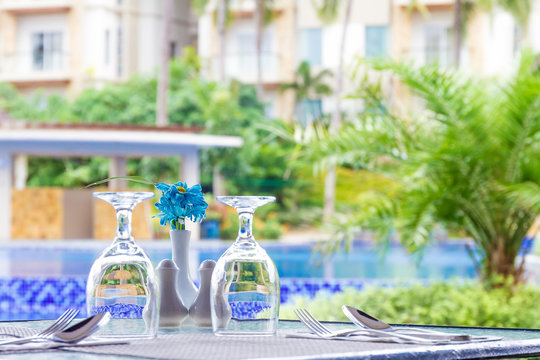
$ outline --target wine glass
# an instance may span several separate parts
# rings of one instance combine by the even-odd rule
[[[278,323],[280,298],[279,276],[275,265],[264,249],[258,244],[252,234],[252,224],[254,211],[260,206],[275,201],[275,197],[265,196],[218,196],[216,200],[236,209],[239,216],[239,234],[234,244],[226,250],[217,262],[211,279],[211,304],[213,331],[217,335],[275,335]]]
[[[154,268],[150,260],[141,247],[135,243],[131,233],[131,221],[133,208],[140,202],[155,197],[152,192],[96,192],[92,196],[110,203],[115,208],[117,220],[117,231],[113,243],[103,251],[93,264],[89,274],[86,291],[86,295],[88,316],[107,310],[111,315],[111,322],[100,331],[100,336],[107,337],[138,338],[150,338],[155,337],[157,333],[159,317],[158,302],[158,286]]]

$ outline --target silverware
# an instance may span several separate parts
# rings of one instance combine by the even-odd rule
[[[55,333],[50,339],[57,342],[70,343],[75,343],[79,342],[93,334],[108,323],[110,319],[110,312],[105,312],[96,314],[60,332]]]
[[[407,335],[431,339],[441,339],[455,341],[470,341],[472,336],[464,334],[452,334],[440,332],[432,330],[422,329],[415,329],[395,328],[388,324],[356,308],[345,305],[343,305],[342,310],[347,317],[356,325],[361,328],[375,330],[385,332],[407,331]]]
[[[300,321],[313,333],[321,337],[347,337],[354,334],[365,333],[365,331],[357,329],[347,329],[343,330],[333,331],[329,329],[313,317],[307,310],[303,309],[295,309],[294,312]]]
[[[76,316],[80,311],[76,309],[68,309],[50,326],[37,334],[33,336],[29,337],[21,338],[14,340],[9,340],[0,342],[0,345],[11,344],[21,344],[29,342],[36,340],[46,339],[50,337],[56,333],[65,329],[69,324]]]
[[[434,345],[435,344],[447,344],[451,341],[447,339],[428,339],[396,333],[392,333],[365,328],[361,329],[338,331],[333,331],[328,328],[311,315],[306,309],[295,309],[294,312],[303,324],[315,334],[323,338],[339,338],[348,337],[354,335],[361,335],[374,336],[378,338],[382,338],[391,339],[395,342],[405,343],[426,344]]]

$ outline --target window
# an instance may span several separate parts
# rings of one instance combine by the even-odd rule
[[[62,34],[59,32],[40,32],[32,34],[32,46],[33,44],[32,62],[34,70],[57,70],[62,68]]]
[[[300,102],[297,109],[298,114],[297,114],[300,124],[304,127],[318,119],[319,119],[323,116],[322,105],[322,101],[319,99],[305,99]]]
[[[239,33],[237,36],[238,62],[238,68],[235,70],[241,74],[247,74],[252,75],[256,73],[257,65],[256,61],[257,57],[256,44],[256,34],[249,32],[251,33]],[[275,57],[272,53],[272,34],[266,30],[262,35],[261,54],[261,64],[263,75],[268,74],[274,71],[276,67]]]
[[[450,61],[451,51],[451,28],[441,25],[432,25],[424,27],[425,49],[425,62],[429,64],[435,62],[441,65],[448,65],[452,62]]]
[[[309,62],[313,66],[318,66],[322,64],[322,32],[320,28],[314,29],[304,29],[300,30],[300,49],[299,47],[300,55],[300,61],[305,61]]]
[[[110,30],[108,29],[106,30],[105,31],[105,54],[105,64],[108,65],[109,65],[110,61]]]
[[[365,31],[365,58],[374,58],[384,56],[387,54],[388,42],[388,26],[366,26]]]

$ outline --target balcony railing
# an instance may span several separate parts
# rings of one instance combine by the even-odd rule
[[[420,65],[424,65],[436,63],[440,65],[445,67],[454,65],[454,51],[452,47],[418,47],[412,48],[407,52],[408,57],[415,61],[416,64]],[[467,57],[467,52],[462,50],[462,58]]]
[[[9,82],[26,81],[50,81],[67,80],[69,77],[69,65],[70,57],[68,53],[62,52],[51,52],[37,53],[20,52],[5,56],[0,59],[0,80]]]
[[[225,74],[226,78],[233,78],[246,83],[255,83],[257,80],[257,58],[256,54],[237,54],[233,55],[228,55],[224,57],[225,65]],[[279,70],[280,60],[279,54],[271,53],[263,53],[261,56],[261,65],[262,79],[263,83],[278,83],[282,81]],[[219,77],[221,59],[218,57],[214,57],[206,61],[204,68],[207,75],[215,79]]]
[[[73,1],[69,0],[2,0],[0,3],[0,10],[17,13],[29,13],[52,12],[61,12],[69,10],[73,5]]]

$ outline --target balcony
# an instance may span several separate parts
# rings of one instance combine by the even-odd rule
[[[69,54],[64,52],[48,52],[38,56],[32,53],[15,53],[2,58],[0,64],[0,81],[13,83],[17,85],[30,85],[65,84],[70,81],[69,63],[70,59]]]
[[[429,8],[432,7],[452,7],[454,3],[454,0],[420,0],[418,4],[425,6]],[[404,7],[409,7],[412,1],[408,0],[396,0],[394,4]]]
[[[225,76],[229,79],[235,79],[244,83],[253,84],[257,82],[257,58],[256,54],[236,54],[225,56]],[[263,53],[261,56],[262,80],[264,85],[270,86],[284,82],[280,74],[279,70],[280,58],[278,54],[272,53]],[[214,57],[206,62],[204,68],[206,75],[212,78],[219,78],[220,65],[220,61],[219,57]]]
[[[64,12],[69,10],[73,6],[73,2],[69,0],[0,0],[0,11],[4,11],[19,14],[42,13],[49,13]]]

